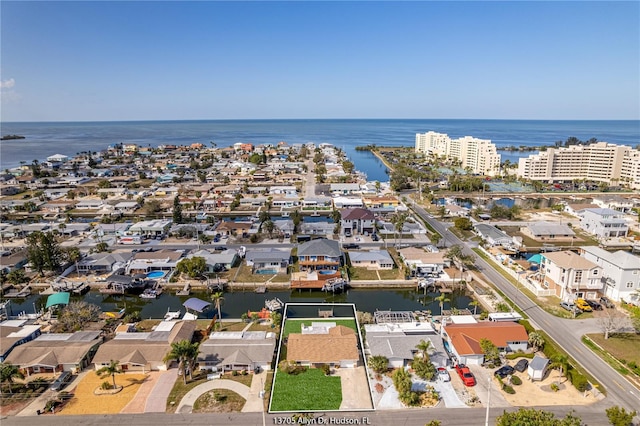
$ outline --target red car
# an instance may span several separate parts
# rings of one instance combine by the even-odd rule
[[[455,368],[463,383],[468,387],[475,386],[476,384],[475,376],[473,375],[467,366],[463,364],[459,364],[455,366]]]

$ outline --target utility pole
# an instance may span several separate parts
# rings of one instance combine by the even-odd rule
[[[489,412],[490,408],[491,390],[491,385],[492,379],[490,376],[488,379],[488,395],[486,411],[485,418],[485,426],[489,426]]]

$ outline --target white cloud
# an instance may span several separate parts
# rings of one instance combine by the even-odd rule
[[[10,78],[10,79],[2,81],[0,81],[0,88],[5,89],[9,88],[13,88],[15,85],[15,80],[12,78]]]

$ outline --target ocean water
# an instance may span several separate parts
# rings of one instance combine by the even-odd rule
[[[372,154],[355,150],[356,146],[371,144],[382,146],[415,146],[415,133],[434,131],[448,134],[452,137],[471,136],[491,140],[499,146],[519,145],[532,146],[550,145],[559,140],[565,140],[572,135],[584,141],[594,137],[602,141],[633,146],[640,144],[640,121],[560,121],[538,120],[394,119],[332,119],[302,120],[222,120],[166,121],[88,122],[1,123],[1,135],[18,134],[27,139],[0,142],[0,170],[17,166],[23,161],[30,164],[35,158],[40,161],[56,153],[72,156],[83,151],[100,151],[113,144],[124,142],[155,146],[166,144],[216,143],[221,148],[237,142],[250,142],[255,144],[285,142],[290,144],[307,142],[330,143],[344,150],[359,170],[365,172],[370,180],[388,181],[386,169]],[[521,154],[502,151],[502,160],[516,161]]]

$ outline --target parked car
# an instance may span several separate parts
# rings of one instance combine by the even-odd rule
[[[615,306],[613,302],[609,299],[608,298],[603,296],[604,297],[600,297],[599,302],[607,308],[614,308]]]
[[[376,234],[372,234],[371,238],[373,242],[374,241],[379,241],[379,236]]]
[[[439,367],[437,370],[438,376],[443,382],[449,382],[451,379],[450,375],[447,369],[443,367]]]
[[[51,389],[55,391],[59,391],[63,389],[71,380],[73,377],[71,372],[67,371],[65,371],[52,383],[51,388]]]
[[[358,244],[350,243],[346,244],[344,244],[343,247],[345,249],[358,249],[361,247]]]
[[[577,310],[577,307],[572,303],[564,301],[562,301],[561,303],[560,301],[560,306],[565,309],[571,312],[573,312]]]
[[[519,372],[524,372],[528,367],[528,360],[523,358],[524,359],[521,359],[515,364],[514,369],[518,371]]]
[[[589,304],[583,299],[581,298],[577,298],[575,304],[577,307],[577,308],[584,312],[592,312],[593,310]]]
[[[214,250],[219,251],[223,251],[227,249],[226,246],[214,246]]]
[[[510,375],[512,375],[515,371],[514,367],[507,365],[505,365],[495,371],[494,375],[499,377],[503,379]]]
[[[586,301],[593,310],[602,310],[603,308],[603,306],[599,303],[593,300],[586,300]]]
[[[465,386],[475,386],[476,382],[475,377],[471,372],[467,366],[463,364],[456,364],[455,368],[462,381]]]

